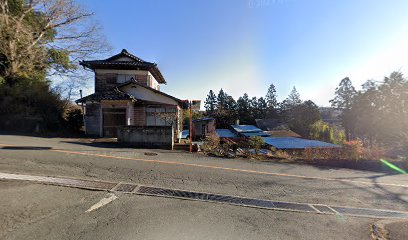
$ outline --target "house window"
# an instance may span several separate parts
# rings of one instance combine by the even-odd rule
[[[135,76],[133,75],[118,74],[117,77],[117,83],[124,83],[135,79]]]
[[[171,120],[169,119],[166,120],[164,116],[160,117],[160,113],[172,113],[176,114],[175,108],[167,108],[155,106],[148,106],[146,109],[146,125],[149,126],[171,126]]]

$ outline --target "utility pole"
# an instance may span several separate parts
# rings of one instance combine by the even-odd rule
[[[84,105],[82,100],[81,105],[82,113],[83,121],[84,129],[86,133],[85,119],[85,117],[84,113],[85,115],[84,109]],[[80,98],[82,99],[82,89],[79,90],[80,94]]]
[[[192,153],[192,130],[193,132],[192,128],[193,130],[192,121],[192,101],[189,101],[190,118],[190,123],[189,138],[190,142],[189,149],[190,153]]]

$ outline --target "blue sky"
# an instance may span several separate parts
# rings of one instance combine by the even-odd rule
[[[95,19],[103,26],[103,31],[113,48],[112,53],[116,53],[124,48],[145,60],[157,63],[168,83],[162,90],[181,99],[205,99],[210,89],[217,92],[222,88],[236,99],[245,92],[252,96],[260,97],[265,95],[269,84],[273,83],[277,88],[278,100],[283,100],[295,85],[303,100],[311,100],[321,106],[328,106],[336,87],[342,78],[349,77],[357,88],[368,79],[380,80],[394,70],[399,70],[407,74],[408,54],[408,1],[362,0],[321,1],[307,0],[122,0],[81,0],[80,2],[89,10],[95,13]]]

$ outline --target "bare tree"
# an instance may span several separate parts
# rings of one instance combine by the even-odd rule
[[[33,77],[33,73],[37,74],[42,72],[52,80],[57,79],[63,79],[80,83],[83,73],[79,67],[77,62],[81,59],[94,57],[99,54],[107,52],[110,48],[105,39],[100,33],[100,27],[92,18],[93,13],[87,11],[74,0],[0,0],[0,59],[6,59],[1,63],[4,70],[3,77],[12,79],[16,77],[27,76]],[[78,84],[72,83],[71,86],[78,86]]]
[[[164,121],[167,125],[174,126],[178,123],[178,117],[176,113],[174,112],[153,112],[152,115]]]

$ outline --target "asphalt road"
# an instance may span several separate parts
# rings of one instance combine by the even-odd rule
[[[124,182],[187,190],[282,201],[408,211],[408,179],[406,175],[393,175],[344,169],[318,168],[306,165],[267,163],[242,159],[220,159],[173,151],[121,148],[111,143],[95,143],[84,139],[41,138],[1,135],[0,143],[0,172],[69,177]],[[212,203],[133,195],[117,194],[115,200],[91,212],[85,211],[106,197],[108,193],[14,181],[0,181],[0,239],[368,239],[370,225],[378,219],[266,210]],[[158,154],[154,156],[145,155],[146,152]]]

